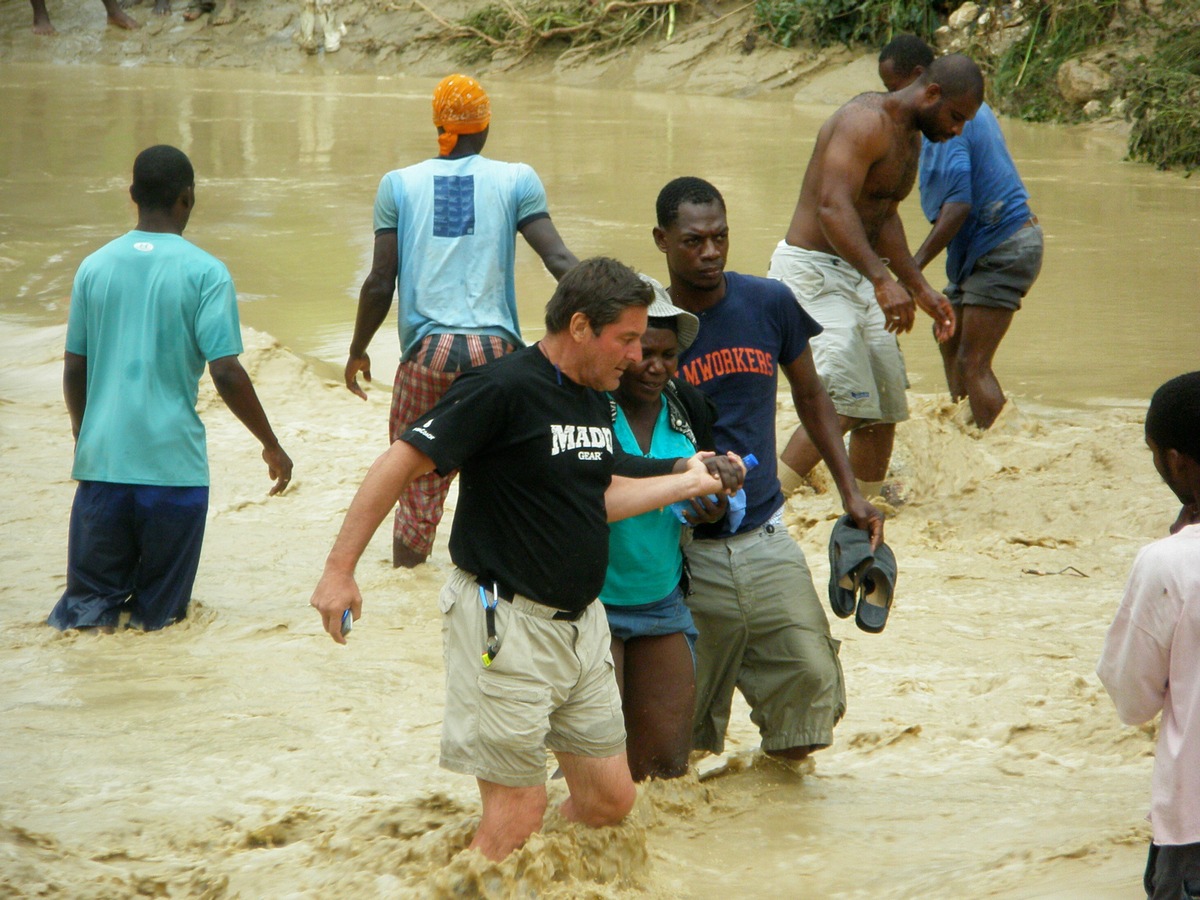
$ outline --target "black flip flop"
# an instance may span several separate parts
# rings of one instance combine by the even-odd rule
[[[843,515],[836,522],[831,533],[829,547],[830,568],[829,599],[832,610],[840,618],[846,618],[855,613],[856,598],[863,576],[874,560],[870,545],[870,535],[857,527],[850,515]]]
[[[897,573],[897,567],[894,555],[889,547],[883,542],[875,552],[874,560],[866,570],[861,580],[860,593],[856,613],[856,624],[861,630],[871,633],[879,633],[885,628],[893,599]]]

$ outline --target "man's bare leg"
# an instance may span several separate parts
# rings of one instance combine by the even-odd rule
[[[780,456],[780,462],[797,475],[801,477],[807,476],[822,459],[819,451],[812,442],[803,426],[798,425]],[[843,435],[857,425],[861,420],[839,415],[838,420]],[[781,471],[781,480],[785,480],[786,473]]]
[[[529,787],[510,787],[477,778],[482,804],[482,815],[480,825],[470,845],[470,849],[477,849],[492,861],[499,861],[524,844],[527,839],[541,828],[547,803],[546,789],[544,785]]]
[[[106,11],[108,24],[126,30],[136,30],[141,28],[141,23],[134,19],[122,10],[118,0],[102,0]]]
[[[237,14],[237,0],[226,0],[224,6],[215,13],[211,19],[211,24],[217,26],[229,24],[233,22]]]
[[[944,372],[948,389],[951,397],[956,403],[968,395],[962,382],[958,362],[958,355],[962,325],[961,317],[962,313],[960,307],[956,318],[955,331],[951,338],[938,346],[942,358]]]
[[[567,820],[593,827],[614,826],[622,821],[632,808],[637,796],[624,752],[610,757],[587,757],[556,751],[555,755],[566,780],[571,795],[558,808]]]
[[[45,0],[31,0],[31,4],[34,18],[32,30],[34,34],[43,35],[51,35],[58,34],[50,20],[45,4]]]
[[[962,307],[962,312],[956,361],[960,379],[969,401],[975,424],[983,430],[992,425],[1003,407],[1006,399],[992,368],[993,356],[1012,322],[1013,310],[1001,308],[971,305]]]
[[[849,458],[855,477],[861,482],[883,482],[886,478],[894,445],[895,423],[876,423],[857,427],[851,432],[849,444]]]

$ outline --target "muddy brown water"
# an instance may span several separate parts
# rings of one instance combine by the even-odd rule
[[[359,569],[367,610],[348,649],[320,637],[307,599],[344,507],[383,439],[383,397],[364,405],[318,383],[282,351],[247,347],[265,403],[296,459],[302,481],[268,505],[257,450],[224,410],[207,416],[214,466],[212,514],[192,617],[157,635],[59,636],[40,624],[62,585],[70,442],[57,391],[61,330],[65,318],[72,277],[81,257],[134,223],[127,191],[132,156],[153,142],[181,145],[198,167],[198,205],[187,236],[228,262],[239,287],[244,321],[337,373],[371,249],[371,204],[381,172],[433,152],[426,79],[278,77],[244,72],[0,65],[0,437],[0,596],[5,638],[0,685],[0,895],[404,897],[483,895],[557,897],[1134,897],[1144,853],[1150,743],[1145,732],[1121,728],[1090,671],[1134,550],[1174,514],[1142,446],[1137,410],[1164,377],[1196,366],[1198,183],[1121,162],[1122,140],[1113,134],[1004,123],[1047,233],[1047,267],[1000,353],[999,373],[1024,410],[1077,412],[974,440],[937,413],[915,416],[902,448],[926,462],[921,500],[889,524],[889,540],[905,554],[903,602],[883,639],[865,638],[836,620],[851,703],[834,745],[805,780],[770,769],[647,787],[633,823],[601,834],[566,832],[552,819],[518,870],[485,871],[461,854],[479,807],[472,782],[436,768],[441,684],[436,596],[447,565],[442,528],[435,562],[411,574],[390,571],[384,529]],[[655,193],[673,175],[703,174],[724,191],[731,212],[733,269],[761,273],[788,218],[817,127],[830,110],[784,104],[496,83],[491,156],[529,161],[543,177],[557,224],[577,254],[607,253],[661,275],[650,233]],[[534,339],[553,282],[523,247],[517,282],[526,334]],[[942,387],[933,341],[925,333],[904,339],[917,392]],[[818,574],[830,498],[806,499],[796,526]],[[373,346],[377,376],[386,384],[396,351],[391,321]],[[752,751],[757,735],[739,706],[730,729],[733,749]],[[924,234],[912,203],[904,207],[910,240]],[[1032,578],[1072,565],[1090,578]]]
[[[10,65],[0,68],[4,110],[0,134],[0,315],[42,324],[64,321],[74,269],[82,257],[134,222],[126,191],[132,157],[144,146],[163,141],[188,151],[198,171],[198,204],[186,236],[227,262],[237,283],[245,323],[274,335],[288,347],[340,367],[351,331],[358,288],[371,261],[371,206],[380,174],[435,152],[427,79],[291,76],[187,69]],[[1123,139],[1116,133],[1005,122],[1005,131],[1047,235],[1045,269],[997,356],[1002,384],[1026,407],[1141,401],[1162,379],[1200,364],[1199,182],[1122,161]],[[772,248],[786,226],[817,128],[831,110],[771,101],[676,96],[493,82],[494,120],[487,154],[533,164],[546,186],[553,219],[576,255],[612,255],[660,277],[664,267],[651,239],[655,195],[670,177],[693,173],[711,180],[726,196],[731,226],[731,269],[764,275]],[[523,330],[535,339],[553,282],[520,240],[517,283]],[[942,389],[939,361],[924,319],[903,342],[916,391]],[[389,377],[395,354],[394,320],[388,320],[373,344],[377,376]],[[918,244],[927,228],[912,198],[902,210],[911,246]],[[942,287],[943,260],[931,265],[931,282]]]

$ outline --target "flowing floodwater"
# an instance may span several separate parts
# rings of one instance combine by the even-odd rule
[[[372,245],[371,206],[380,174],[434,152],[427,79],[285,76],[185,69],[0,65],[0,773],[0,896],[373,898],[445,896],[823,898],[1131,898],[1139,889],[1153,730],[1123,729],[1091,671],[1133,553],[1178,512],[1142,446],[1140,412],[1155,385],[1198,364],[1200,182],[1122,162],[1122,138],[1102,131],[1004,124],[1047,236],[1045,270],[1001,349],[997,370],[1025,415],[979,439],[940,396],[940,364],[925,327],[903,340],[915,387],[914,418],[897,432],[912,501],[887,523],[901,566],[895,614],[881,637],[833,620],[847,679],[848,713],[810,776],[745,763],[758,740],[739,705],[730,732],[734,771],[702,784],[692,777],[644,788],[634,818],[621,828],[581,833],[551,816],[546,832],[499,869],[463,853],[479,806],[472,781],[437,769],[442,671],[436,594],[449,566],[443,526],[430,563],[411,573],[389,568],[390,538],[382,528],[358,569],[365,611],[345,649],[328,642],[306,602],[351,494],[384,442],[387,388],[397,349],[391,321],[374,341],[377,388],[366,405],[322,379],[339,374]],[[243,358],[297,471],[288,493],[270,500],[257,448],[206,385],[200,394],[214,472],[210,519],[192,612],[185,623],[153,634],[59,635],[41,623],[63,585],[71,444],[60,396],[62,337],[73,273],[82,257],[134,223],[127,190],[133,155],[158,142],[180,145],[196,163],[198,204],[186,235],[227,262],[238,285],[244,323],[279,340],[303,359],[251,334]],[[495,112],[488,154],[532,164],[545,182],[555,222],[577,255],[610,254],[658,276],[664,269],[650,237],[655,195],[671,176],[701,174],[725,192],[733,234],[731,268],[761,274],[788,220],[817,128],[831,110],[771,101],[669,96],[489,81]],[[789,504],[788,522],[821,585],[833,498],[809,494]],[[522,245],[517,282],[525,333],[536,338],[552,280]],[[903,207],[911,244],[925,234],[915,201]]]
[[[188,69],[16,66],[0,68],[5,110],[0,132],[0,314],[38,323],[64,321],[73,271],[81,258],[134,220],[125,191],[134,154],[151,143],[172,143],[189,152],[198,173],[198,205],[187,236],[227,262],[239,287],[245,323],[270,333],[296,351],[341,365],[350,338],[357,293],[371,259],[373,195],[382,173],[434,153],[428,80],[353,76],[321,78]],[[1195,365],[1200,357],[1200,270],[1196,236],[1200,226],[1200,182],[1121,161],[1124,140],[1115,133],[1005,122],[1009,143],[1046,233],[1045,269],[998,354],[997,374],[1017,399],[1054,406],[1141,398],[1167,376]],[[669,178],[691,173],[711,180],[726,196],[731,226],[731,269],[764,275],[772,248],[785,230],[817,129],[830,110],[777,102],[587,90],[491,82],[494,111],[488,155],[533,164],[546,185],[553,219],[577,256],[608,254],[661,277],[664,267],[650,237],[656,193]],[[541,329],[541,310],[554,285],[531,250],[521,245],[517,282],[523,329],[532,338]],[[939,362],[923,319],[904,343],[916,390],[932,392],[942,387]],[[389,322],[376,340],[377,375],[389,376],[396,338]],[[911,197],[902,210],[911,246],[916,247],[927,230]],[[943,286],[941,258],[928,271],[934,286]],[[851,84],[847,93],[874,86]]]

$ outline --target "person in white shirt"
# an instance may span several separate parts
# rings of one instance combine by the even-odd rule
[[[1152,836],[1144,883],[1149,900],[1200,898],[1200,371],[1170,379],[1153,394],[1145,425],[1146,440],[1158,472],[1183,505],[1169,536],[1149,544],[1137,554],[1120,607],[1108,631],[1097,672],[1125,724],[1140,725],[1162,711],[1152,779],[1150,820]]]

